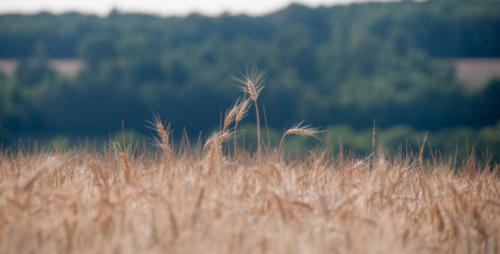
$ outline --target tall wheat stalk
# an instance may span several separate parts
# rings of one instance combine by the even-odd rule
[[[265,71],[260,71],[255,68],[250,68],[246,67],[246,72],[243,76],[243,79],[239,79],[235,78],[241,85],[241,89],[246,93],[247,93],[253,102],[255,107],[256,113],[257,136],[258,142],[258,153],[260,153],[261,149],[260,126],[260,117],[259,110],[257,102],[258,97],[260,93],[264,87],[264,84],[263,86]]]

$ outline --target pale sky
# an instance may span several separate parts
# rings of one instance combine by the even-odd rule
[[[305,4],[309,6],[344,4],[355,2],[365,2],[368,0],[264,0],[0,0],[0,13],[14,12],[31,13],[42,11],[48,11],[58,13],[69,11],[75,11],[105,15],[115,7],[122,11],[129,12],[143,12],[164,15],[184,15],[195,12],[213,16],[224,12],[228,12],[232,14],[238,14],[243,13],[251,15],[257,15],[269,13],[281,8],[293,2]]]

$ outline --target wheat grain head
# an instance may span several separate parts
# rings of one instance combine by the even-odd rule
[[[279,151],[281,151],[282,146],[286,136],[290,135],[309,136],[318,139],[316,135],[320,132],[317,128],[314,128],[309,125],[307,125],[303,126],[303,121],[300,122],[294,125],[283,134],[281,140],[280,139]]]

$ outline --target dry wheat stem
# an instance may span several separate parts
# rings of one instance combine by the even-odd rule
[[[257,130],[258,148],[258,153],[260,153],[261,149],[261,141],[260,122],[260,118],[259,113],[258,106],[256,101],[254,101],[254,104],[256,112],[256,118]]]

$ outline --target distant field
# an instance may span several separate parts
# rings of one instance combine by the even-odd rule
[[[486,82],[490,79],[494,77],[500,78],[500,59],[456,59],[455,62],[456,74],[456,78],[471,88],[476,88],[480,86]]]
[[[70,77],[74,77],[75,76],[82,71],[84,66],[82,60],[71,58],[66,59],[52,59],[48,61],[53,69]],[[16,68],[17,64],[17,59],[0,59],[0,71],[4,73],[9,76],[13,74]]]

